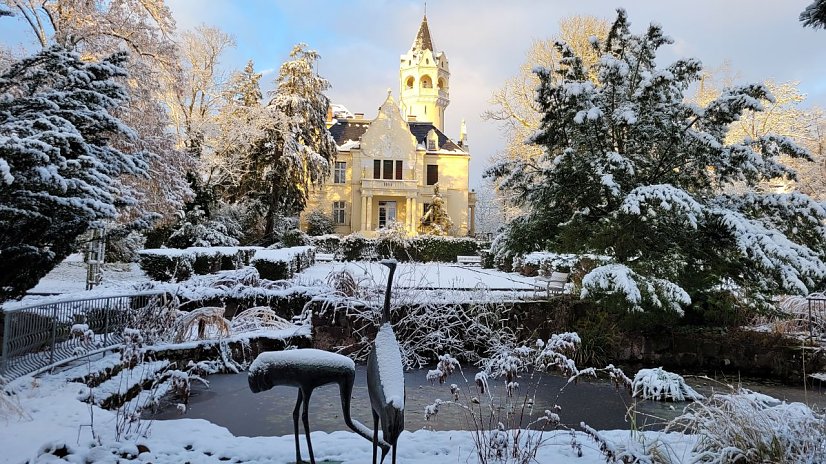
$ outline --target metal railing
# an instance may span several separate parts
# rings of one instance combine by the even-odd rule
[[[815,293],[807,296],[808,304],[809,330],[811,338],[816,338],[826,340],[826,293]]]
[[[122,334],[135,310],[146,307],[165,294],[162,293],[139,293],[133,294],[94,298],[66,300],[4,310],[0,315],[3,320],[3,326],[0,356],[0,375],[9,380],[74,359],[84,357],[90,352],[118,344],[122,341]]]

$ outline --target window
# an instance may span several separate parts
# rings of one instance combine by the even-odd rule
[[[408,89],[412,89],[414,86],[415,81],[414,77],[410,76],[412,77],[408,77],[406,81],[406,85]]]
[[[433,87],[431,78],[427,75],[420,77],[421,88],[431,88]]]
[[[373,169],[373,178],[377,179],[394,180],[392,179],[403,180],[403,160],[374,160]]]
[[[336,161],[334,168],[334,183],[339,184],[346,183],[346,162],[342,162]]]
[[[383,163],[383,179],[389,180],[393,179],[393,175],[394,165],[393,160],[384,160]]]
[[[343,201],[333,201],[333,220],[335,224],[340,225],[345,224],[345,209],[346,203]]]
[[[436,140],[431,138],[428,138],[427,143],[427,150],[430,151],[435,151],[438,149]]]
[[[438,165],[427,165],[426,180],[426,185],[435,185],[438,181]]]

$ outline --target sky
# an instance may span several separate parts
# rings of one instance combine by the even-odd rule
[[[675,43],[664,48],[658,61],[663,66],[680,57],[696,57],[711,69],[727,61],[741,82],[798,81],[800,89],[808,96],[806,104],[826,107],[826,31],[802,27],[797,16],[813,0],[627,0],[623,3],[601,0],[431,0],[427,5],[427,16],[435,49],[445,52],[450,62],[450,102],[445,115],[445,133],[456,140],[462,118],[466,119],[471,153],[471,187],[478,186],[490,156],[504,148],[504,137],[497,123],[482,119],[492,93],[516,73],[532,41],[556,36],[560,19],[574,15],[593,15],[613,21],[618,6],[627,9],[633,32],[641,32],[652,22],[659,23]],[[238,46],[227,54],[222,64],[227,70],[240,68],[251,58],[264,74],[265,87],[271,87],[275,73],[295,43],[304,42],[321,54],[318,72],[333,84],[328,94],[332,101],[373,118],[389,87],[397,95],[399,56],[409,49],[425,12],[422,0],[167,0],[180,31],[204,24],[217,26],[234,36]],[[0,42],[10,45],[31,43],[31,36],[22,23],[0,18]]]

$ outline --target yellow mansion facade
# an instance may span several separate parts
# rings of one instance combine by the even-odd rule
[[[410,51],[400,57],[399,85],[400,89],[398,104],[389,91],[374,120],[365,119],[363,114],[331,111],[328,120],[328,129],[339,147],[330,178],[311,193],[306,213],[318,209],[332,215],[338,234],[361,232],[367,235],[394,224],[403,226],[410,235],[416,235],[421,218],[429,207],[437,185],[453,224],[452,235],[463,236],[473,233],[475,194],[469,191],[468,176],[470,156],[464,121],[456,143],[444,134],[444,112],[449,103],[449,65],[444,52],[435,53],[425,16]]]

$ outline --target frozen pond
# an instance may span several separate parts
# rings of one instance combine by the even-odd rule
[[[201,418],[225,427],[236,436],[276,436],[292,434],[292,412],[298,390],[288,387],[279,387],[254,395],[248,387],[246,372],[236,375],[216,375],[209,378],[210,388],[206,389],[196,383],[185,418]],[[525,395],[535,396],[534,414],[531,418],[526,408],[523,424],[526,424],[557,404],[563,407],[559,414],[564,423],[575,427],[582,421],[598,429],[631,429],[632,423],[624,418],[632,399],[624,390],[617,391],[612,384],[602,381],[588,381],[569,385],[561,392],[566,380],[558,375],[546,375],[532,378],[526,376],[519,380],[521,386],[516,403],[520,406]],[[448,385],[431,385],[425,378],[426,370],[416,370],[405,373],[407,392],[405,422],[406,430],[428,429],[437,430],[474,429],[467,416],[454,406],[443,405],[435,420],[424,421],[424,408],[438,399],[449,400],[451,396]],[[341,415],[341,409],[337,386],[329,385],[314,391],[310,405],[310,424],[313,431],[326,431],[347,430]],[[788,401],[805,401],[813,407],[826,408],[826,397],[823,390],[806,392],[801,388],[743,382],[745,387]],[[686,403],[668,403],[644,401],[638,404],[637,427],[662,428],[662,419],[674,418]],[[366,383],[366,367],[358,366],[351,408],[353,417],[372,429],[372,420]],[[177,419],[181,417],[172,406],[152,417],[156,419]],[[711,388],[689,379],[690,384],[704,394],[710,393]],[[502,394],[501,381],[490,381],[496,395]],[[464,386],[463,378],[453,375],[448,382]],[[477,395],[474,385],[464,389]],[[475,371],[469,371],[471,381]],[[495,398],[493,404],[501,404]]]

